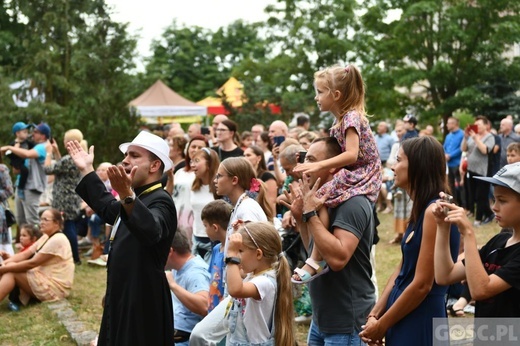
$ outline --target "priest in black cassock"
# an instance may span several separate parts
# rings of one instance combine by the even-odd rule
[[[116,200],[106,189],[104,184],[98,177],[93,168],[94,151],[92,146],[87,154],[77,142],[70,142],[66,147],[83,177],[75,190],[81,197],[105,222],[114,226],[110,239],[111,243],[107,266],[107,283],[102,321],[98,342],[99,346],[108,345],[120,346],[129,345],[173,345],[173,318],[171,294],[164,270],[169,250],[177,226],[176,211],[171,196],[161,187],[160,180],[163,172],[172,168],[168,144],[158,136],[142,131],[130,142],[119,146],[125,157],[121,165],[109,167],[108,174],[112,188],[118,192],[121,200]]]

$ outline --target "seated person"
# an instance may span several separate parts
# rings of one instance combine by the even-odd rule
[[[37,225],[25,224],[20,225],[20,242],[17,246],[20,252],[28,250],[42,235]],[[11,256],[4,257],[2,253],[2,258],[5,260]]]
[[[0,302],[16,287],[20,290],[19,300],[22,304],[26,305],[32,297],[40,301],[56,301],[67,297],[71,291],[74,275],[74,264],[70,244],[66,236],[61,232],[64,221],[61,214],[58,210],[52,208],[44,211],[42,215],[40,228],[43,235],[29,249],[12,256],[2,263],[0,267]],[[11,306],[11,310],[17,310],[17,306]]]
[[[181,345],[185,346],[189,346],[189,338],[193,328],[207,313],[208,306],[209,286],[210,277],[207,264],[202,258],[191,254],[191,244],[185,233],[181,230],[177,230],[173,239],[170,249],[165,269],[167,269],[166,275],[172,294],[174,317],[174,344],[177,346]]]

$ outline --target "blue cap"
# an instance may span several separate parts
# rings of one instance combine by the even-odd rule
[[[51,129],[47,123],[46,123],[43,122],[37,125],[36,124],[34,131],[37,131],[45,135],[48,140],[51,136]]]
[[[16,134],[16,132],[26,129],[32,126],[30,125],[28,125],[23,122],[18,122],[14,124],[12,128],[12,133],[15,134]]]

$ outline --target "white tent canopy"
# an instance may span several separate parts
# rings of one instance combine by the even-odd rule
[[[191,101],[184,98],[165,85],[162,81],[158,80],[148,89],[135,99],[130,102],[129,105],[135,107],[140,115],[150,122],[155,123],[159,119],[154,119],[152,118],[193,116],[207,116],[207,107],[198,105]]]

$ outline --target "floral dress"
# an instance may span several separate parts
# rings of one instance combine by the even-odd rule
[[[325,203],[328,208],[334,208],[354,196],[359,195],[366,195],[371,202],[375,203],[380,190],[382,179],[382,171],[381,162],[375,139],[368,122],[365,116],[354,110],[351,110],[344,115],[340,125],[335,121],[330,131],[330,135],[337,139],[342,151],[346,151],[346,133],[348,128],[354,128],[359,136],[359,151],[357,161],[351,165],[346,166],[335,174],[333,180],[326,183],[317,191],[317,197],[321,197],[329,193],[329,197]]]
[[[8,199],[13,193],[13,187],[11,178],[9,174],[9,169],[5,164],[0,164],[0,246],[2,244],[11,246],[11,241],[9,232],[9,228],[7,226],[5,215],[5,210],[7,207],[7,203]]]
[[[39,301],[56,301],[67,297],[70,293],[74,278],[74,264],[70,245],[68,240],[65,235],[60,232],[50,237],[44,234],[36,243],[34,243],[29,251],[52,255],[51,259],[47,261],[43,264],[27,271],[27,279],[33,293]],[[20,297],[21,302],[26,305],[29,299],[29,295],[21,290]]]
[[[64,213],[64,220],[75,220],[80,216],[81,210],[81,199],[77,194],[75,190],[76,187],[81,178],[80,172],[74,163],[70,155],[66,155],[50,166],[44,167],[45,174],[54,174],[55,178],[53,186],[52,197],[52,207]]]

